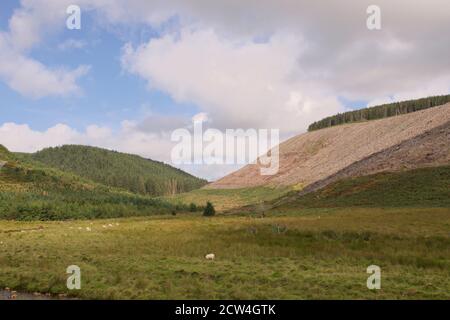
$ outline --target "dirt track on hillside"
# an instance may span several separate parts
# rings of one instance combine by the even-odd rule
[[[296,185],[302,188],[331,176],[357,162],[397,145],[419,136],[433,129],[444,125],[450,121],[450,102],[445,105],[403,115],[360,123],[341,125],[302,134],[292,138],[280,144],[280,166],[278,174],[270,176],[261,176],[259,166],[251,164],[207,186],[207,188],[234,188],[251,187],[265,185],[277,186]],[[424,160],[422,152],[426,155],[429,148],[433,155],[440,145],[448,152],[448,137],[444,134],[438,139],[431,138],[409,143],[409,147],[401,152],[395,153],[395,157],[391,157],[388,165],[381,165],[388,158],[379,157],[353,168],[355,174],[363,174],[374,173],[377,167],[379,171],[388,170],[395,170],[410,166],[417,161],[425,161],[423,165],[432,165],[433,157],[428,162]],[[423,148],[417,143],[422,143],[427,140],[427,146],[421,151],[415,152],[413,148]],[[448,157],[440,155],[439,161],[448,161]]]

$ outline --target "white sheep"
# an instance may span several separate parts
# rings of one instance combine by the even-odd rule
[[[207,254],[205,257],[205,259],[210,260],[214,260],[215,258],[215,254],[213,253],[209,253],[211,254]]]

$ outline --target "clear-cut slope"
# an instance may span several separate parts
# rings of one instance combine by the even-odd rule
[[[292,138],[280,144],[280,166],[278,174],[271,176],[260,175],[259,165],[251,164],[209,185],[208,188],[237,188],[267,185],[277,186],[284,185],[295,185],[302,188],[332,175],[356,162],[425,133],[450,121],[450,103],[441,106],[394,117],[352,124],[342,125],[305,133]],[[364,173],[364,168],[359,168],[359,174]],[[386,166],[387,171],[390,166]]]

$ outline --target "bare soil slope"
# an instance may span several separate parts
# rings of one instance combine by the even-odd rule
[[[334,182],[348,177],[363,176],[388,171],[396,171],[407,170],[426,167],[432,167],[450,164],[450,122],[447,123],[401,143],[373,154],[361,160],[356,162],[332,175],[309,185],[299,193],[300,195],[315,191],[324,187]]]
[[[423,165],[441,164],[448,162],[449,139],[446,133],[446,125],[450,120],[450,103],[441,106],[399,116],[359,123],[336,126],[302,134],[292,138],[280,144],[280,167],[277,175],[267,176],[261,175],[259,165],[251,164],[207,186],[209,188],[237,188],[267,185],[272,186],[281,186],[296,185],[303,188],[333,175],[355,163],[363,160],[377,153],[387,151],[384,155],[372,160],[361,163],[346,173],[350,175],[360,175],[389,170],[397,170],[408,166],[414,168]],[[417,137],[419,140],[400,147],[401,152],[389,153],[388,149],[402,144]],[[436,129],[430,137],[426,139],[425,133]],[[426,148],[419,144],[426,141]],[[437,155],[435,160],[432,155]],[[422,138],[418,137],[425,134]]]

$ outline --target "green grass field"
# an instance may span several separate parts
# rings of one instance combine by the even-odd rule
[[[256,187],[252,188],[230,189],[199,189],[186,193],[182,193],[170,196],[161,197],[162,200],[165,200],[173,204],[184,204],[193,203],[202,207],[208,201],[212,202],[217,210],[222,212],[248,205],[258,205],[265,201],[272,201],[288,193],[293,188],[287,187],[280,187],[276,188],[268,187]]]
[[[82,220],[58,222],[30,222],[0,221],[0,286],[13,288],[19,291],[63,293],[82,298],[147,299],[348,299],[450,299],[450,208],[371,208],[335,209],[325,208],[320,209],[299,209],[281,214],[275,211],[269,212],[262,218],[229,215],[204,218],[198,214],[158,217],[132,218],[109,220]],[[82,289],[70,291],[66,287],[66,267],[74,264],[80,266],[82,274]],[[372,264],[380,265],[382,274],[381,290],[369,290],[366,286],[366,268]],[[206,261],[204,255],[213,252],[216,256],[215,261]],[[102,227],[109,224],[113,227]]]

